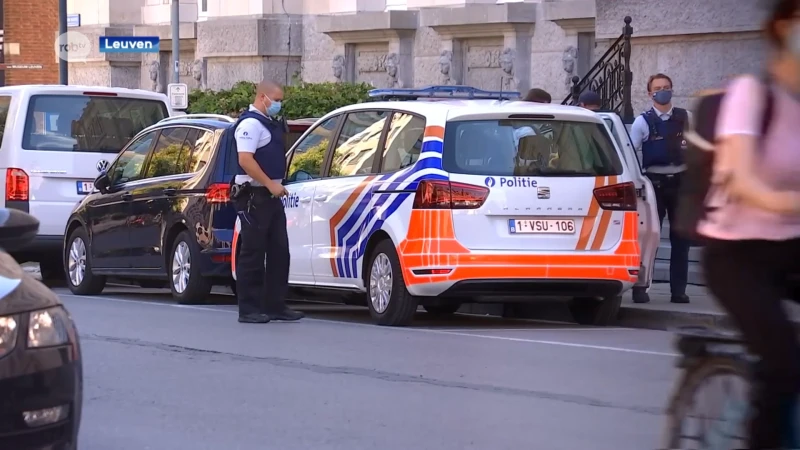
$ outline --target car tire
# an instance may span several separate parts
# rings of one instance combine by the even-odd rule
[[[453,303],[455,304],[432,305],[423,306],[424,310],[429,314],[436,316],[446,316],[455,314],[461,307],[461,303]]]
[[[578,324],[583,325],[606,326],[612,324],[616,321],[622,301],[622,295],[617,295],[602,298],[582,297],[573,298],[569,304],[569,308],[574,319]]]
[[[194,236],[187,231],[182,231],[177,236],[173,243],[167,265],[168,282],[173,296],[179,304],[189,305],[194,304],[201,304],[207,302],[212,286],[208,279],[202,276],[200,265],[195,263],[201,260],[201,252]]]
[[[385,239],[378,243],[373,251],[366,269],[365,278],[367,304],[371,315],[378,325],[389,326],[406,326],[411,323],[418,307],[418,299],[410,294],[406,288],[398,255],[390,239]],[[382,301],[380,293],[384,293]]]
[[[72,231],[68,239],[67,244],[64,249],[63,265],[64,267],[63,271],[67,285],[72,293],[78,295],[97,295],[102,293],[106,284],[106,277],[93,274],[89,249],[90,245],[85,228],[79,227]]]

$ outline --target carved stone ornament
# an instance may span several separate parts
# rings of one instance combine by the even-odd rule
[[[192,78],[197,82],[197,88],[201,89],[205,89],[205,78],[206,64],[203,59],[197,59],[193,61],[191,71]]]
[[[332,69],[334,78],[338,81],[342,81],[342,78],[344,74],[345,60],[345,56],[338,54],[333,57],[332,62]]]
[[[448,50],[442,50],[440,54],[439,61],[439,66],[440,72],[443,76],[443,84],[450,84],[452,81],[451,71],[452,67],[452,60],[453,56],[452,51]]]
[[[149,78],[151,81],[151,90],[158,92],[162,91],[161,90],[161,85],[159,81],[160,75],[160,63],[157,61],[151,61],[149,65]]]
[[[514,50],[510,48],[505,48],[500,55],[499,61],[501,69],[508,75],[513,75],[515,56]]]
[[[402,83],[398,79],[399,57],[396,53],[390,53],[386,55],[385,65],[386,71],[392,88],[393,87],[403,88]]]
[[[577,56],[578,52],[577,48],[573,46],[568,46],[564,51],[562,58],[563,69],[566,73],[564,83],[568,90],[572,87],[572,77],[575,75],[576,69]]]

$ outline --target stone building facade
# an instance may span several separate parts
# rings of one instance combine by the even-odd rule
[[[753,3],[734,0],[672,0],[667,2],[648,0],[250,0],[181,0],[180,60],[181,80],[193,87],[213,89],[229,88],[235,81],[272,78],[286,83],[298,78],[307,81],[366,81],[378,87],[406,87],[436,84],[465,84],[487,89],[524,90],[538,86],[552,93],[556,102],[568,95],[571,77],[584,75],[621,33],[625,15],[633,18],[632,58],[634,111],[641,111],[647,103],[645,85],[648,75],[662,71],[673,77],[679,105],[700,90],[718,85],[733,74],[758,70],[764,56],[758,31],[763,13]],[[160,36],[162,52],[156,55],[92,54],[88,62],[70,65],[70,83],[139,87],[163,91],[171,78],[170,0],[69,0],[69,13],[82,15],[80,30],[94,42],[101,35]]]

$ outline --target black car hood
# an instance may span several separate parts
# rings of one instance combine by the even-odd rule
[[[20,265],[10,255],[0,251],[0,316],[13,314],[60,305],[60,298],[43,284],[24,271]]]

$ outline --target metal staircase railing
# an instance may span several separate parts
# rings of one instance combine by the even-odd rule
[[[579,96],[586,90],[591,90],[597,93],[602,101],[602,109],[606,111],[613,111],[620,115],[623,121],[628,124],[633,122],[634,116],[631,99],[632,73],[630,69],[631,39],[633,33],[632,20],[628,15],[624,20],[623,32],[615,41],[595,65],[588,72],[582,79],[577,76],[572,78],[571,93],[563,100],[562,105],[577,105]]]

